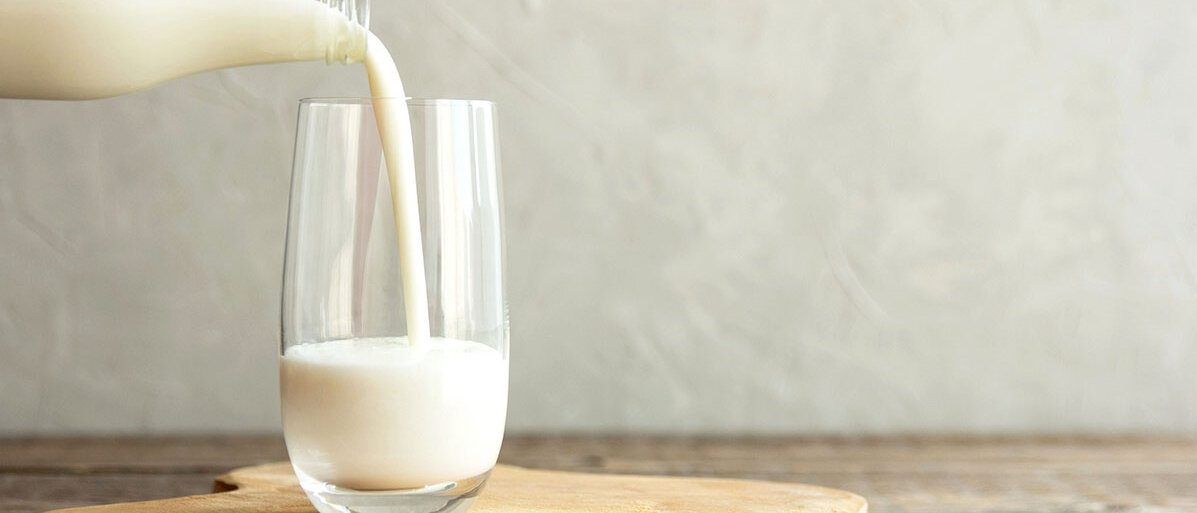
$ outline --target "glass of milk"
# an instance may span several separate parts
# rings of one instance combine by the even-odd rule
[[[404,100],[310,99],[301,101],[291,184],[283,285],[280,377],[284,433],[291,462],[305,492],[320,512],[441,512],[465,510],[479,493],[497,459],[504,429],[507,399],[509,334],[505,293],[502,203],[494,107],[490,102],[467,100],[408,100],[415,162],[414,174],[420,235],[401,248],[399,241],[414,234],[397,234],[396,221],[405,210],[394,205],[374,111]],[[406,299],[401,261],[410,264],[421,261],[427,301]],[[409,319],[421,320],[409,333]]]

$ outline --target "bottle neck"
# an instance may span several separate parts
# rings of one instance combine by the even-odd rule
[[[325,59],[330,64],[337,62],[345,64],[364,61],[368,36],[370,4],[368,0],[316,0],[328,7],[327,26],[329,36]]]
[[[326,62],[330,64],[335,63],[349,64],[363,61],[365,57],[368,35],[368,31],[365,27],[355,24],[347,25],[342,22],[339,26],[329,27],[332,35],[325,56]]]

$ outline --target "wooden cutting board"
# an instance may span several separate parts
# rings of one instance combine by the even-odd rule
[[[597,474],[534,470],[499,464],[493,472],[482,494],[468,513],[522,513],[533,512],[580,513],[867,513],[867,503],[862,497],[844,491],[807,485],[740,480]],[[238,469],[217,478],[213,494],[163,500],[57,510],[50,513],[202,513],[225,512],[264,513],[315,512],[300,489],[289,463],[274,463]]]

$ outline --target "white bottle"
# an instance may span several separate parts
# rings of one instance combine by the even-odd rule
[[[79,100],[108,97],[138,91],[178,77],[219,68],[275,62],[321,60],[344,63],[362,61],[366,51],[368,0],[0,0],[0,98]]]

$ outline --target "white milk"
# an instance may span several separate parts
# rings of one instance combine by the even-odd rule
[[[220,68],[274,62],[317,60],[355,62],[365,58],[365,28],[318,0],[0,0],[0,98],[21,98],[77,100],[114,96],[140,90],[177,77]]]
[[[489,470],[496,462],[504,427],[508,384],[507,363],[496,349],[474,342],[437,338],[414,347],[399,337],[343,340],[291,346],[281,359],[281,383],[284,430],[290,456],[298,472],[317,480],[357,490],[378,490],[412,488],[473,477]]]
[[[409,339],[411,344],[420,344],[430,337],[426,286],[415,174],[413,139],[405,92],[397,69],[391,56],[381,41],[371,32],[367,45],[365,63],[374,105],[376,121],[380,135],[390,186],[394,219],[397,231],[399,262]]]

